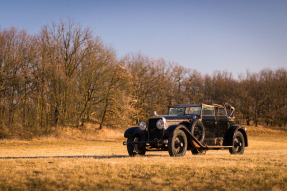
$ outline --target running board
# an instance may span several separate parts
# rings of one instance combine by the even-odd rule
[[[133,144],[146,144],[144,143],[153,144],[151,143],[159,144],[157,143],[164,144],[168,144],[168,140],[166,139],[162,140],[159,140],[145,141],[129,142],[123,142],[123,145],[131,144],[135,145]]]
[[[234,146],[208,146],[204,145],[193,136],[189,131],[185,130],[185,133],[188,135],[190,139],[188,139],[191,145],[197,149],[202,150],[214,150],[229,149],[233,147]]]
[[[232,148],[232,146],[206,146],[205,145],[204,150],[215,150],[228,149]]]

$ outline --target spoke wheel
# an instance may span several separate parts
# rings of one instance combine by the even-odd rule
[[[199,141],[202,137],[202,132],[203,134],[202,129],[200,126],[196,126],[194,129],[194,133],[195,139],[196,137]]]
[[[233,141],[233,147],[229,149],[229,152],[232,154],[243,154],[244,152],[245,145],[245,141],[243,136],[241,132],[237,131],[235,134]]]
[[[186,152],[187,146],[187,139],[185,133],[181,130],[176,130],[173,135],[173,136],[169,138],[168,145],[168,149],[170,156],[174,156],[176,157],[180,156],[184,156]]]
[[[134,156],[138,154],[141,155],[145,155],[146,151],[146,145],[144,143],[138,144],[130,144],[128,143],[127,145],[127,149],[130,156]],[[139,142],[142,140],[138,137],[131,137],[133,138],[128,138],[127,141],[128,142]]]
[[[205,137],[205,129],[203,124],[201,124],[203,123],[199,121],[195,121],[192,126],[191,129],[191,133],[198,141],[202,143],[204,141]]]

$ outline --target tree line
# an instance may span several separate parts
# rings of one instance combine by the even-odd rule
[[[71,126],[76,127],[83,126],[87,122],[99,123],[99,127],[108,126],[116,128],[134,125],[151,115],[154,110],[161,114],[167,114],[167,105],[191,103],[223,103],[228,102],[236,107],[237,119],[241,123],[252,123],[256,125],[260,124],[285,126],[287,121],[287,71],[284,67],[275,70],[265,69],[257,73],[247,73],[235,79],[230,72],[217,71],[212,74],[202,74],[194,70],[186,68],[174,62],[169,62],[162,59],[154,59],[138,54],[131,54],[118,59],[113,48],[105,45],[99,37],[93,35],[91,30],[73,21],[63,21],[43,26],[39,33],[32,35],[24,30],[19,30],[14,27],[7,29],[0,30],[0,138],[8,138],[16,134],[25,134],[36,135],[49,134],[53,127],[64,126]]]

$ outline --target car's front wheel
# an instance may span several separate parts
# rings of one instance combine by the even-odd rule
[[[169,138],[168,143],[168,149],[170,156],[176,156],[174,157],[184,156],[186,152],[187,148],[187,139],[185,133],[181,130],[176,130],[173,135],[173,136]]]
[[[132,137],[127,139],[128,144],[127,145],[127,149],[129,156],[134,156],[138,154],[141,155],[145,155],[146,151],[146,145],[143,143],[135,144],[131,144],[131,142],[138,142],[142,141],[141,138],[137,137]]]
[[[244,137],[242,133],[238,131],[235,134],[233,141],[233,145],[232,145],[233,147],[229,149],[229,152],[232,154],[242,154],[244,153],[245,143]]]

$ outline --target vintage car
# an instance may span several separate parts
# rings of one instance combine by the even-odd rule
[[[169,106],[168,111],[168,115],[157,115],[155,111],[153,116],[146,121],[140,122],[138,127],[130,127],[125,131],[124,136],[128,140],[122,144],[127,145],[128,154],[131,156],[140,155],[145,155],[146,151],[168,151],[170,156],[184,156],[187,150],[191,150],[191,154],[204,154],[208,150],[228,149],[231,154],[244,154],[244,148],[248,146],[248,141],[246,132],[246,128],[239,125],[235,125],[234,108],[229,104],[226,103],[222,105],[216,104],[190,104]]]

